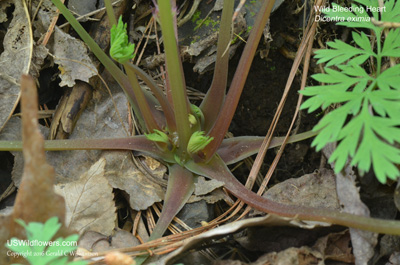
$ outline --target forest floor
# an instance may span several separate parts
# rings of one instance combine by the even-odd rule
[[[238,218],[246,207],[238,208],[236,213],[221,221],[211,229],[201,228],[219,218],[236,207],[235,198],[221,187],[212,188],[206,185],[210,192],[201,196],[195,195],[178,215],[179,219],[164,241],[157,241],[154,254],[147,264],[302,264],[355,264],[400,264],[400,241],[397,237],[366,234],[357,237],[344,227],[318,225],[280,218],[252,210],[240,222]],[[136,255],[154,225],[164,195],[167,173],[165,166],[146,156],[133,156],[131,152],[90,151],[47,152],[47,160],[55,169],[56,192],[63,195],[67,205],[73,204],[77,207],[90,207],[91,211],[84,216],[67,214],[67,224],[81,235],[80,250],[98,252],[126,248]],[[68,25],[60,29],[56,28],[46,47],[40,47],[55,11],[50,1],[45,1],[32,26],[35,43],[33,57],[7,60],[32,60],[31,74],[38,80],[41,131],[46,138],[64,139],[123,137],[135,130],[126,98],[116,83],[79,41],[77,35]],[[229,131],[233,136],[266,135],[285,91],[285,87],[303,36],[304,24],[310,13],[299,0],[286,0],[271,15],[269,27],[260,43]],[[317,152],[311,146],[312,138],[296,143],[287,145],[281,158],[273,171],[264,196],[287,203],[324,207],[340,208],[344,199],[364,203],[374,217],[393,219],[399,214],[394,202],[395,184],[380,185],[371,171],[361,176],[354,170],[352,182],[356,195],[346,199],[337,197],[336,177],[323,152]],[[221,12],[215,7],[219,1],[203,0],[188,22],[179,28],[186,81],[193,104],[199,103],[211,84],[213,64],[212,55],[215,49],[216,20]],[[124,15],[129,26],[130,38],[139,45],[140,66],[162,84],[163,58],[157,51],[161,33],[155,31],[151,13],[152,1],[135,0],[116,5],[116,12]],[[0,152],[0,214],[8,214],[13,205],[22,176],[23,160],[21,152]],[[20,93],[0,87],[0,118],[0,140],[21,140],[21,131],[19,97],[7,96]],[[300,64],[285,102],[274,136],[285,136],[296,112],[304,64]],[[235,50],[230,61],[229,84],[239,61],[252,21],[245,16],[252,13],[258,2],[248,0],[241,12],[244,25],[234,25],[243,29],[234,42]],[[72,103],[61,106],[60,98],[71,96],[71,89],[66,87],[84,86],[75,98],[89,89],[92,96],[88,101],[86,108],[78,111],[76,120],[70,121],[61,114],[56,120],[57,113]],[[5,39],[1,52],[7,53],[7,35],[16,18],[22,14],[16,1],[4,0],[0,2],[0,11],[6,18],[1,21],[0,37]],[[348,32],[332,23],[319,23],[313,48],[318,49],[328,41],[347,36]],[[107,49],[109,37],[102,12],[93,16],[100,20],[82,22],[86,29]],[[325,113],[319,112],[308,113],[300,111],[295,119],[294,133],[311,131]],[[278,148],[268,150],[253,190],[257,191],[279,152]],[[255,156],[242,163],[231,166],[232,172],[241,182],[245,183]],[[177,1],[181,12],[189,12],[193,1]],[[315,60],[311,59],[308,75],[322,71]],[[19,73],[26,71],[22,66],[15,66],[17,72],[5,72],[16,80]],[[194,43],[201,52],[197,55],[185,53]],[[109,88],[88,68],[98,69]],[[84,6],[76,9],[91,9],[92,1],[82,1]],[[78,195],[73,193],[71,186],[81,188]],[[61,15],[56,26],[66,23]],[[89,174],[96,174],[96,180],[90,181]],[[187,230],[200,227],[194,234]],[[309,77],[305,85],[314,85]],[[74,123],[72,132],[66,124]],[[31,1],[34,8],[40,1]],[[82,62],[78,67],[73,60]]]

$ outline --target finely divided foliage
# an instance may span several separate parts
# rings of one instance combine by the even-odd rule
[[[330,10],[325,13],[329,17],[342,17],[346,20],[336,24],[350,27],[370,29],[352,33],[353,45],[337,40],[326,44],[331,48],[317,51],[315,56],[319,63],[325,63],[325,73],[317,74],[311,76],[317,81],[325,85],[308,87],[301,93],[310,97],[303,103],[302,108],[311,112],[321,107],[324,110],[333,104],[340,104],[340,106],[331,111],[313,129],[320,132],[312,144],[319,150],[331,142],[338,142],[337,148],[330,158],[330,162],[335,162],[335,172],[342,170],[350,157],[351,166],[356,166],[363,171],[368,171],[372,167],[379,181],[385,183],[388,178],[396,180],[400,174],[396,164],[400,164],[400,64],[389,64],[389,59],[400,57],[400,28],[392,29],[380,27],[378,22],[400,22],[400,3],[394,0],[386,1],[381,12],[364,12],[374,7],[379,7],[378,1],[372,0],[354,0],[362,6],[352,4],[354,12],[334,12]],[[373,17],[367,21],[360,18],[368,18],[370,13]]]

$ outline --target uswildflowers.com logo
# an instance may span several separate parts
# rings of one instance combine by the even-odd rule
[[[63,248],[64,247],[77,247],[77,241],[52,241],[30,240],[25,240],[13,239],[8,241],[7,239],[6,246],[10,248],[15,247],[28,247],[25,251],[16,252],[9,250],[7,251],[7,255],[15,258],[22,257],[24,258],[36,256],[74,256],[76,251],[71,251],[57,250],[57,247]],[[36,248],[38,251],[35,251]],[[40,252],[38,249],[41,249]]]
[[[75,241],[50,241],[30,240],[21,240],[15,239],[13,240],[7,240],[7,246],[20,246],[39,247],[59,246],[77,246],[77,242]]]

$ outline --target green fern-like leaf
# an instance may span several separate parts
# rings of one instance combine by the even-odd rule
[[[367,103],[365,104],[362,112],[351,120],[340,132],[338,139],[342,140],[330,158],[330,162],[335,162],[335,170],[340,171],[343,167],[348,157],[353,157],[350,165],[355,166],[364,171],[369,171],[372,164],[375,173],[379,181],[386,182],[386,178],[396,179],[399,175],[399,171],[394,164],[400,162],[400,149],[393,146],[395,141],[400,142],[400,128],[395,127],[400,125],[391,119],[374,116],[369,112]],[[385,141],[380,140],[385,139]]]
[[[374,53],[360,49],[354,47],[348,44],[347,44],[340,40],[336,40],[333,42],[328,42],[327,45],[333,49],[326,49],[317,51],[315,58],[319,59],[317,63],[323,63],[327,62],[327,66],[330,66],[340,64],[352,58],[352,62],[360,64],[366,61],[370,55],[374,55]]]
[[[385,1],[386,12],[382,12],[381,15],[381,20],[384,21],[396,22],[400,22],[400,2],[396,0]]]
[[[313,79],[326,85],[308,87],[301,93],[309,97],[300,107],[311,112],[319,108],[326,109],[334,104],[340,104],[321,119],[314,129],[319,132],[312,144],[318,151],[329,143],[337,142],[337,147],[330,157],[330,162],[334,163],[336,172],[342,171],[346,164],[356,166],[363,171],[373,169],[379,181],[385,183],[387,178],[396,179],[400,176],[400,172],[396,164],[400,164],[400,64],[392,66],[385,70],[382,66],[383,58],[400,57],[400,29],[390,29],[385,37],[382,33],[383,29],[368,21],[362,21],[367,16],[366,7],[380,7],[377,0],[354,0],[360,5],[352,4],[353,12],[336,12],[332,9],[326,12],[327,17],[342,16],[347,21],[336,23],[349,27],[367,28],[375,32],[377,44],[373,44],[374,39],[370,39],[365,32],[360,33],[352,32],[353,43],[356,47],[339,40],[327,43],[330,49],[321,50],[317,52],[315,58],[319,59],[317,63],[326,63],[325,73],[312,75]],[[400,5],[393,0],[385,1],[386,12],[370,12],[377,21],[380,17],[387,22],[397,22],[400,18]],[[368,58],[376,67],[365,66]],[[366,70],[373,69],[372,73]]]
[[[309,87],[300,93],[312,97],[304,102],[301,108],[304,109],[308,108],[310,113],[311,112],[319,108],[325,109],[332,104],[339,103],[343,103],[348,101],[360,99],[363,95],[362,93],[371,79],[364,71],[363,76],[351,76],[352,74],[361,73],[358,68],[360,67],[355,65],[346,67],[348,73],[346,73],[329,68],[325,68],[326,74],[317,74],[312,76],[315,80],[330,84],[323,86],[319,86]],[[353,107],[352,113],[356,113],[360,107],[358,103],[358,107],[354,106]]]
[[[372,107],[374,112],[376,112],[379,116],[383,117],[387,117],[394,120],[400,120],[400,103],[399,105],[400,97],[400,92],[391,90],[387,91],[379,90],[375,90],[368,95],[368,99]]]
[[[392,89],[396,89],[398,93],[400,89],[400,64],[397,65],[386,70],[381,74],[377,77],[377,82],[379,89],[387,91],[389,91]]]
[[[382,52],[382,56],[396,57],[400,57],[400,28],[397,28],[399,29],[389,31],[388,35],[387,35],[383,45]]]

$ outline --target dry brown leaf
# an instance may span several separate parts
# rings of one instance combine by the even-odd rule
[[[78,0],[69,0],[68,3],[67,7],[73,12],[78,15],[81,16],[94,11],[97,9],[97,0],[88,0],[84,1]],[[86,19],[81,20],[81,22],[85,22],[87,21],[87,17]]]
[[[96,68],[89,57],[87,48],[82,41],[72,37],[68,34],[56,27],[54,33],[54,43],[51,51],[54,56],[54,62],[59,65],[61,72],[59,76],[62,80],[59,85],[62,87],[65,86],[71,87],[75,85],[75,80],[80,80],[88,83],[90,78],[97,74]]]
[[[88,171],[81,175],[79,180],[63,184],[59,184],[55,186],[55,190],[59,195],[63,196],[66,202],[66,225],[72,230],[76,230],[81,234],[85,231],[94,231],[106,234],[111,234],[115,226],[116,216],[116,208],[113,199],[114,198],[112,188],[108,183],[107,179],[104,177],[106,161],[102,158],[94,164]]]
[[[283,265],[307,265],[311,264],[316,265],[324,265],[324,261],[323,257],[321,253],[308,247],[302,247],[300,248],[290,248],[285,250],[278,253],[275,252],[266,254],[259,258],[256,262],[250,263],[252,265],[262,265],[266,264]]]
[[[399,236],[389,235],[383,235],[380,240],[379,245],[379,255],[375,255],[372,264],[376,264],[380,259],[381,257],[385,257],[399,253],[400,249],[400,238]]]
[[[151,205],[164,199],[164,191],[159,184],[150,179],[138,170],[132,160],[132,154],[128,151],[105,151],[93,150],[91,151],[77,151],[47,152],[47,158],[50,164],[53,165],[56,171],[56,184],[63,184],[78,180],[80,176],[102,157],[106,159],[105,176],[112,187],[125,191],[130,197],[130,204],[133,209],[146,209]],[[92,99],[81,115],[75,126],[74,130],[69,139],[107,138],[114,137],[127,137],[127,123],[129,110],[129,106],[126,97],[117,84],[111,80],[106,80],[113,94],[112,100],[107,92],[100,90],[94,90]],[[6,135],[0,134],[0,139],[5,140],[17,140],[12,130],[7,129],[8,133]],[[13,171],[13,181],[18,187],[21,177],[20,173],[17,169]],[[167,170],[163,167],[159,167],[153,173],[161,179]],[[18,159],[21,153],[15,152],[15,166],[20,165],[23,159]],[[115,106],[117,106],[117,112]]]
[[[198,177],[196,184],[195,182],[195,187],[194,194],[199,196],[204,195],[205,195],[212,192],[214,190],[223,187],[224,183],[217,180],[211,179],[212,180],[207,180],[203,177]]]
[[[232,205],[234,202],[231,197],[228,196],[226,192],[225,192],[220,188],[218,189],[216,189],[209,193],[205,195],[192,195],[187,202],[188,203],[192,203],[197,202],[201,200],[203,200],[207,203],[209,204],[213,204],[217,202],[222,200],[227,202],[227,203]]]
[[[124,230],[118,229],[117,231],[113,231],[112,235],[107,235],[96,232],[90,231],[85,232],[80,238],[79,243],[79,248],[87,250],[93,252],[102,252],[107,251],[113,249],[133,247],[134,246],[140,245],[140,241],[134,236],[129,232]]]
[[[322,169],[320,171],[305,175],[299,178],[295,178],[289,179],[272,187],[263,196],[271,200],[282,203],[287,204],[315,207],[326,208],[339,209],[339,206],[336,194],[335,181],[335,176],[332,170]]]
[[[32,2],[32,6],[33,10],[36,10],[38,5],[40,4],[40,8],[37,14],[35,21],[33,22],[34,30],[34,34],[35,38],[39,38],[44,36],[41,35],[45,34],[48,29],[53,18],[57,15],[58,11],[57,7],[50,1],[52,0],[35,0],[33,1]]]
[[[35,40],[39,40],[36,43],[42,50],[45,46],[49,48],[52,44],[48,43],[48,38],[52,36],[47,35],[54,32],[48,32],[50,28],[54,18],[59,18],[59,12],[56,6],[49,0],[35,0],[31,2],[31,9],[37,11],[36,16],[32,23],[33,25],[33,33]],[[48,55],[48,50],[46,47],[46,49]],[[39,11],[37,9],[39,5]]]
[[[345,176],[341,173],[337,174],[337,191],[340,202],[343,206],[343,211],[346,212],[358,215],[371,216],[368,207],[360,200],[359,190],[356,186],[355,181],[355,177],[350,167],[351,172]],[[370,259],[374,256],[374,251],[375,247],[378,242],[378,234],[367,231],[356,229],[350,228],[351,242],[352,242],[354,257],[355,255],[355,263],[360,265],[367,264]]]
[[[105,154],[107,161],[107,168],[106,177],[112,187],[118,189],[125,191],[129,196],[130,207],[135,210],[145,210],[156,202],[163,200],[165,193],[161,186],[156,183],[137,169],[133,164],[131,154],[128,152],[106,152]],[[165,168],[161,171],[153,172],[154,175],[160,174],[158,176],[162,178],[165,172]]]
[[[0,133],[0,141],[21,141],[22,137],[22,122],[21,118],[12,116]],[[23,154],[20,152],[11,152],[14,156],[14,164],[12,174],[12,179],[16,187],[20,187],[19,186],[22,180],[22,176],[23,172],[24,164]],[[39,124],[38,126],[40,131],[42,135],[46,138],[48,134],[48,128],[44,127]]]
[[[144,156],[144,162],[147,166],[149,168],[153,171],[161,168],[162,172],[163,171],[165,170],[165,166],[163,166],[160,162],[153,158],[148,156]]]
[[[45,46],[41,45],[38,45],[34,44],[32,58],[31,65],[30,69],[29,74],[35,78],[38,78],[40,74],[39,72],[41,71],[43,66],[45,62],[45,60],[48,54],[48,50]]]
[[[22,141],[22,121],[20,117],[12,116],[0,133],[0,141]],[[15,186],[19,188],[22,179],[24,164],[23,154],[20,152],[11,152],[14,156],[14,164],[12,174],[12,179]],[[48,134],[48,129],[45,127],[38,124],[39,129],[42,135],[46,138]]]
[[[313,248],[317,250],[324,255],[325,260],[330,259],[328,260],[333,260],[340,261],[348,263],[354,263],[354,257],[352,253],[352,249],[350,246],[350,235],[347,229],[346,231],[337,233],[332,233],[328,235],[317,240]]]
[[[37,117],[37,111],[38,99],[34,80],[28,76],[23,76],[21,82],[22,101],[21,104],[23,115],[23,152],[25,163],[23,177],[14,206],[12,215],[6,216],[0,216],[0,245],[3,246],[10,237],[26,238],[24,229],[13,221],[18,218],[23,220],[27,223],[32,222],[41,222],[43,223],[53,216],[57,216],[62,224],[64,223],[65,215],[65,204],[63,198],[56,194],[53,187],[54,183],[54,169],[46,163],[43,138],[38,128]],[[9,264],[23,261],[19,259],[15,260],[8,256],[6,251],[0,251],[0,264]],[[70,234],[67,229],[63,226],[56,236],[66,237]]]
[[[189,199],[187,203],[192,203],[197,202],[203,200],[207,203],[209,204],[213,204],[221,200],[229,201],[229,203],[234,203],[232,200],[222,189],[224,183],[213,179],[207,181],[204,177],[200,176],[199,176],[196,183],[195,184],[195,189],[193,194]]]
[[[365,216],[370,216],[370,212],[367,206],[360,199],[359,189],[356,185],[356,177],[351,167],[348,163],[340,173],[336,174],[336,183],[337,195],[341,205],[343,206],[343,211],[348,213]],[[350,232],[354,255],[355,257],[355,264],[367,264],[370,259],[374,256],[374,249],[378,241],[377,238],[378,234],[362,230],[350,228]],[[335,144],[328,144],[323,150],[325,156],[329,159],[329,158],[336,146]],[[334,168],[334,163],[331,163],[331,167]]]
[[[27,8],[24,9],[24,1],[16,0],[4,0],[0,2],[0,13],[1,21],[6,21],[7,17],[7,7],[13,7],[12,19],[9,24],[8,28],[3,40],[3,46],[4,50],[0,56],[0,132],[12,114],[18,103],[20,96],[20,88],[18,84],[21,74],[27,74],[29,70],[32,54],[33,41],[31,31],[30,19],[27,15]]]

